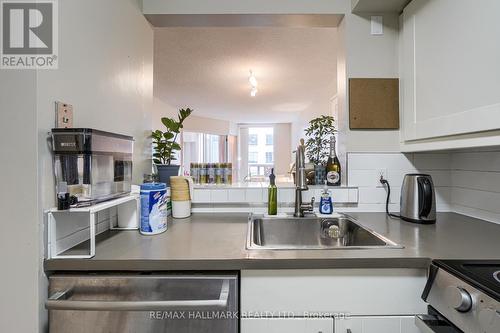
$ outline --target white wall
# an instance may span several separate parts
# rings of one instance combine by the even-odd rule
[[[140,0],[111,0],[103,2],[96,0],[68,0],[59,2],[59,69],[31,71],[1,71],[1,134],[2,153],[8,159],[2,165],[0,174],[2,184],[6,187],[1,200],[6,222],[11,230],[1,233],[2,255],[3,273],[2,305],[0,313],[0,332],[46,332],[46,312],[42,306],[46,296],[46,280],[43,270],[43,261],[45,236],[43,218],[43,210],[54,205],[54,189],[51,153],[47,141],[47,134],[54,125],[54,101],[62,101],[73,104],[75,112],[74,126],[96,128],[131,135],[135,137],[134,158],[134,181],[141,181],[143,173],[151,170],[151,151],[148,137],[151,129],[153,38],[152,29],[141,13]]]
[[[274,124],[274,166],[276,175],[286,175],[290,169],[292,145],[291,142],[291,123],[283,123],[281,124]]]
[[[339,112],[342,123],[341,128],[342,143],[347,152],[394,152],[399,151],[399,130],[350,130],[348,122],[348,78],[398,78],[398,14],[378,14],[383,16],[384,28],[384,36],[370,35],[370,15],[364,15],[347,14],[339,29],[339,43],[339,50],[337,67],[339,71],[338,86]]]
[[[197,116],[196,113],[196,109],[194,109],[192,115],[186,119],[184,126],[184,130],[187,131],[223,135],[237,135],[237,128],[234,122],[223,120]],[[161,121],[161,117],[169,117],[177,118],[178,110],[180,108],[188,108],[190,105],[175,107],[165,102],[157,97],[159,94],[157,84],[154,84],[154,91],[153,108],[152,117],[152,122],[153,130],[158,130],[156,129],[164,130],[165,128]]]
[[[38,196],[37,190],[39,177],[37,171],[36,72],[27,70],[0,70],[0,143],[2,158],[0,166],[0,182],[3,188],[0,192],[0,207],[2,211],[3,230],[0,234],[0,261],[2,265],[0,308],[0,332],[39,332],[39,312],[38,303],[41,291],[38,284],[38,277],[42,268],[40,264],[41,243],[39,241],[39,233],[41,225],[38,219],[39,215]]]
[[[184,130],[188,131],[212,134],[225,135],[229,135],[231,132],[231,122],[223,120],[201,117],[192,114],[189,118],[187,118],[184,124]]]

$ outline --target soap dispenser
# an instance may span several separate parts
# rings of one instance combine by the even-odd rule
[[[332,214],[333,212],[333,207],[332,198],[330,194],[330,191],[328,190],[327,181],[325,181],[325,185],[321,197],[320,201],[319,210],[320,214]]]
[[[277,188],[275,182],[274,168],[273,168],[270,175],[269,176],[270,184],[268,188],[268,215],[277,215]]]

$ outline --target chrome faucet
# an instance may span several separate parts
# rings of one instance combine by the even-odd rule
[[[304,217],[304,212],[313,212],[315,199],[313,196],[310,203],[302,203],[302,191],[308,190],[305,169],[305,150],[304,141],[305,140],[301,139],[296,151],[295,174],[295,198],[294,217]]]

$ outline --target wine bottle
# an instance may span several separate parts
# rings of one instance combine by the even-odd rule
[[[326,167],[326,171],[327,185],[330,186],[341,186],[341,167],[340,162],[336,154],[335,147],[336,140],[333,135],[330,141],[330,154],[327,163]]]
[[[277,215],[277,187],[275,181],[276,176],[274,174],[274,168],[273,168],[269,177],[270,181],[270,184],[268,188],[268,215]]]

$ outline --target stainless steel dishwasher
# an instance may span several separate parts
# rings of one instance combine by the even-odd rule
[[[195,333],[200,332],[237,333],[239,328],[238,311],[239,302],[238,283],[238,275],[233,273],[217,275],[211,274],[188,275],[183,274],[100,274],[70,275],[56,274],[49,277],[49,297],[45,305],[49,312],[49,332],[85,333],[116,332],[156,332]]]

